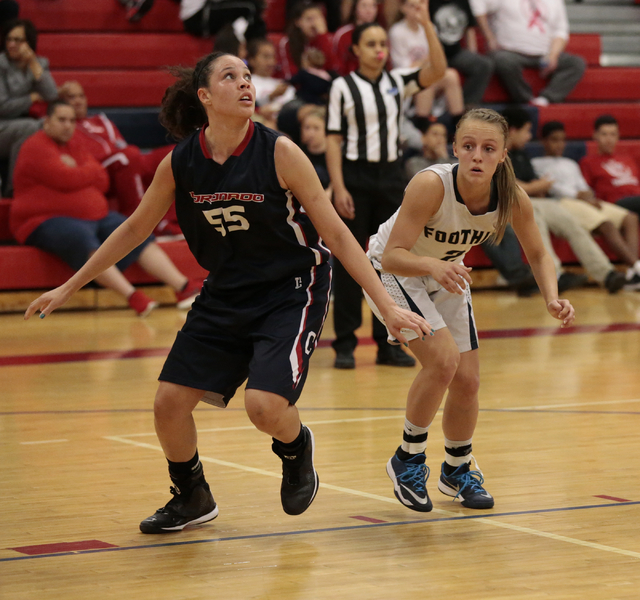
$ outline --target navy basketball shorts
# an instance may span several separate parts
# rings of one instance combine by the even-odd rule
[[[467,281],[463,295],[449,292],[430,276],[418,277],[405,277],[377,271],[385,288],[398,306],[420,315],[431,325],[434,331],[447,327],[461,353],[478,349],[478,338],[469,285]],[[365,292],[365,297],[375,315],[382,321],[379,311],[369,296]],[[402,332],[409,341],[417,339],[417,334],[412,330],[403,328]],[[399,343],[390,334],[389,341],[395,344]]]
[[[317,344],[328,310],[331,282],[331,269],[327,263],[296,276],[269,285],[227,292],[214,291],[206,281],[202,293],[197,297],[188,315],[184,327],[179,332],[158,379],[204,391],[202,401],[224,408],[242,383],[247,380],[247,388],[269,392],[285,397],[292,405],[299,399],[307,376],[310,358]]]

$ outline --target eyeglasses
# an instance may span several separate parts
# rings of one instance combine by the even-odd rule
[[[7,37],[6,39],[5,37],[5,42],[8,43],[13,42],[17,43],[21,43],[26,41],[26,38],[24,37]]]

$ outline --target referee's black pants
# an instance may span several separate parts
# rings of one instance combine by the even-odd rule
[[[391,217],[401,204],[406,182],[400,161],[389,163],[372,163],[364,161],[351,161],[343,160],[343,176],[346,188],[352,196],[355,208],[355,216],[354,220],[342,219],[364,250],[369,237],[377,232],[379,225]],[[334,326],[336,338],[332,345],[336,352],[353,352],[358,342],[355,332],[362,324],[362,289],[353,279],[339,261],[334,257],[333,291],[334,299]],[[373,315],[373,338],[379,347],[387,343],[387,332],[383,324]]]

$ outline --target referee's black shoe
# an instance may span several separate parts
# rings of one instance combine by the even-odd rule
[[[415,359],[404,352],[400,347],[395,345],[386,344],[379,347],[376,359],[376,365],[384,365],[402,367],[413,367],[416,363]]]
[[[284,512],[290,515],[298,515],[303,513],[312,503],[317,493],[319,485],[319,478],[313,464],[314,446],[314,437],[310,429],[304,425],[302,426],[305,436],[305,440],[299,452],[292,454],[282,450],[275,442],[272,446],[273,452],[281,458],[283,465],[283,475],[281,487],[281,500]]]
[[[173,497],[164,507],[159,509],[151,516],[140,523],[140,529],[143,533],[152,534],[168,533],[182,530],[188,525],[201,524],[215,519],[218,515],[218,508],[211,493],[208,483],[203,479],[191,489],[185,487],[184,492],[179,489],[175,480],[176,486],[171,486],[170,490]]]

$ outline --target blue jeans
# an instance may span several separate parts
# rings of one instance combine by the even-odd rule
[[[30,234],[25,243],[56,255],[66,263],[75,271],[80,269],[107,238],[114,231],[125,221],[126,217],[116,212],[109,212],[107,216],[97,221],[91,221],[68,217],[55,217],[47,220],[41,224]],[[123,271],[129,266],[137,261],[142,251],[155,238],[151,236],[116,264],[119,270]]]

